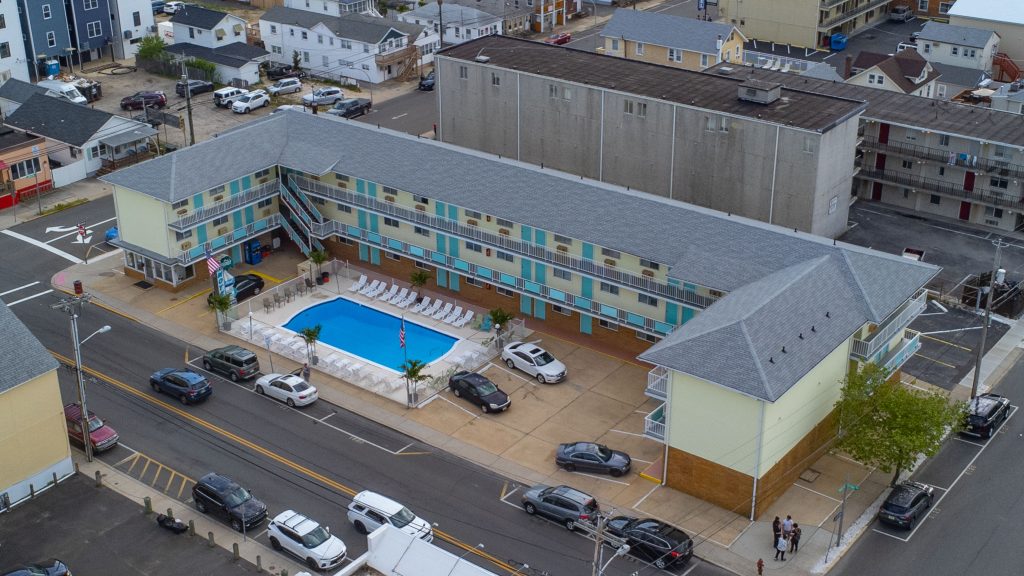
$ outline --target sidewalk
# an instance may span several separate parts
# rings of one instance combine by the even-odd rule
[[[95,200],[113,194],[110,186],[91,177],[42,194],[39,198],[34,197],[28,198],[11,208],[0,210],[0,231],[40,217],[40,208],[44,214],[60,205],[68,205],[80,200]]]

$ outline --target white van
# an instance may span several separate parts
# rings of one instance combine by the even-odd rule
[[[38,85],[58,94],[63,97],[77,104],[86,104],[87,100],[79,91],[75,85],[71,83],[62,82],[58,80],[49,79],[38,82]]]
[[[371,491],[362,491],[355,496],[348,507],[347,517],[359,533],[366,534],[375,530],[384,524],[388,523],[408,534],[419,537],[428,542],[432,542],[433,534],[431,525],[397,502]]]

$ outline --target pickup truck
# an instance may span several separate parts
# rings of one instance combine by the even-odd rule
[[[345,118],[353,118],[364,115],[370,111],[372,106],[371,100],[365,99],[350,98],[338,101],[334,106],[326,111],[327,114],[338,116]]]

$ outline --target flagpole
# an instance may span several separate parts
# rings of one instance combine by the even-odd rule
[[[404,312],[401,317],[402,323],[402,333],[403,337],[402,346],[404,354],[404,359],[407,364],[408,358],[407,347],[404,340],[405,330],[404,323],[405,325]]]

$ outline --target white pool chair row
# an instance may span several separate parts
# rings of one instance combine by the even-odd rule
[[[359,377],[366,368],[365,365],[334,354],[331,354],[322,360],[321,364],[323,369],[328,372],[343,378],[350,379]]]
[[[417,300],[419,295],[417,291],[413,291],[406,296],[407,297],[390,302],[399,308],[404,309],[413,304]]]
[[[376,298],[382,294],[387,288],[387,284],[379,280],[374,280],[367,286],[358,291],[359,294],[372,298]]]
[[[429,308],[432,303],[432,299],[429,297],[424,297],[424,299],[411,308],[410,307],[410,312],[416,313],[420,313]]]
[[[474,311],[470,310],[462,316],[454,321],[449,323],[454,327],[459,328],[466,326],[473,318],[474,316]]]
[[[366,275],[361,275],[357,282],[354,283],[347,289],[351,292],[358,292],[363,289],[366,285],[367,279]]]

